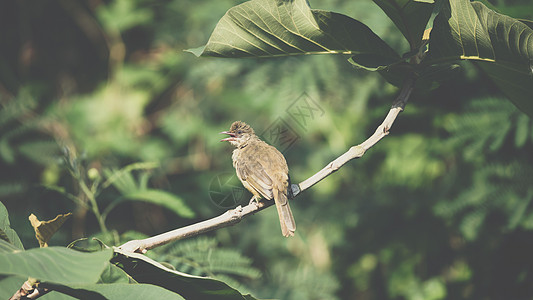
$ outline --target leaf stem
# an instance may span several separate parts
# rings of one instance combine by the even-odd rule
[[[106,233],[109,231],[108,230],[105,224],[105,221],[99,209],[94,193],[88,187],[84,181],[80,178],[79,180],[78,178],[79,185],[81,189],[87,197],[89,200],[91,204],[91,209],[95,215],[97,220],[98,220],[99,225],[102,232]]]

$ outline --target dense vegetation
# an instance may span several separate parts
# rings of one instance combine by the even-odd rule
[[[184,51],[206,43],[214,27],[227,10],[241,1],[135,0],[99,1],[45,1],[4,1],[0,7],[0,197],[9,214],[10,226],[18,233],[25,249],[40,247],[27,217],[32,213],[42,220],[51,220],[59,214],[74,213],[48,243],[52,246],[66,246],[78,238],[94,237],[108,245],[119,245],[134,238],[149,236],[216,216],[239,204],[247,204],[250,195],[241,188],[231,164],[231,147],[220,142],[219,132],[227,129],[233,120],[244,120],[284,152],[294,182],[306,179],[349,148],[365,140],[383,120],[398,89],[376,73],[354,68],[343,55],[319,55],[269,59],[257,58],[229,59],[200,57]],[[353,161],[291,202],[298,228],[296,237],[288,239],[281,237],[275,209],[268,209],[236,225],[149,251],[147,256],[188,274],[214,277],[255,298],[304,299],[529,299],[533,298],[533,154],[533,122],[496,87],[482,65],[464,61],[437,84],[417,89],[389,135],[360,159]],[[366,24],[393,49],[405,54],[411,47],[384,12],[372,1],[326,1],[311,1],[311,7],[341,12]],[[533,19],[533,5],[528,1],[499,0],[489,7],[518,19]],[[9,298],[27,278],[18,278],[12,290],[0,289],[0,297]],[[74,248],[97,249],[97,241],[77,241]],[[280,140],[268,130],[288,127],[291,131]],[[309,111],[294,111],[296,105],[306,102]],[[525,89],[532,90],[531,76]],[[298,113],[308,114],[299,120]]]

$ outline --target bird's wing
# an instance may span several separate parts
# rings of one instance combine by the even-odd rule
[[[236,163],[235,167],[237,172],[240,179],[246,182],[263,197],[267,199],[273,199],[273,195],[272,190],[273,183],[272,179],[265,171],[259,160],[253,159],[246,159],[246,162],[241,160]]]

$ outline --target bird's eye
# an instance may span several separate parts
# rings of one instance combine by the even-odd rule
[[[238,134],[242,134],[242,130],[238,130],[237,132]]]

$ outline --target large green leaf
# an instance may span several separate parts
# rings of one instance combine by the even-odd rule
[[[112,264],[108,264],[100,276],[98,283],[110,284],[111,283],[137,283],[123,270]]]
[[[22,250],[24,248],[20,239],[17,234],[10,226],[9,216],[6,207],[0,201],[0,239],[5,241],[11,244],[17,248]]]
[[[135,285],[127,283],[134,283],[123,270],[111,264],[107,264],[106,268],[103,272],[100,277],[99,283],[107,283],[105,284],[69,284],[69,286],[54,284],[42,284],[45,286],[54,290],[41,298],[44,299],[75,299],[73,297],[80,299],[96,299],[104,297],[107,299],[183,299],[179,295],[155,286],[149,285]],[[0,276],[0,299],[7,299],[15,293],[27,279],[27,277],[11,276]]]
[[[533,75],[523,68],[517,65],[515,68],[505,64],[482,62],[475,63],[487,74],[498,87],[508,98],[514,105],[531,117],[533,117]]]
[[[0,276],[0,299],[9,299],[15,292],[19,290],[24,282],[29,279],[27,277],[11,276]],[[43,296],[39,297],[39,300],[66,300],[77,299],[70,296],[63,294],[55,292],[49,292]]]
[[[428,0],[424,1],[418,0],[373,0],[390,18],[408,41],[412,50],[415,49],[421,45],[423,33],[433,10],[434,2],[433,0]]]
[[[477,2],[471,3],[467,0],[448,0],[439,14],[435,19],[434,27],[431,33],[429,47],[429,55],[424,62],[430,64],[451,61],[459,59],[478,61],[482,67],[516,106],[533,117],[533,78],[532,74],[533,52],[533,30],[526,24],[516,19],[494,12],[481,3]]]
[[[10,298],[14,293],[20,289],[22,285],[27,279],[28,278],[13,276],[0,276],[0,299],[10,299]]]
[[[356,61],[361,60],[361,65],[366,65],[368,60],[371,64],[387,65],[392,64],[400,59],[397,53],[364,24],[347,16],[332,12],[320,10],[311,10],[305,0],[252,0],[229,9],[216,26],[207,44],[203,47],[189,51],[199,56],[236,57],[270,57],[309,54],[344,54],[360,56]]]
[[[84,253],[61,247],[48,247],[46,248],[37,248],[24,251],[8,253],[0,253],[0,274],[11,275],[15,275],[23,277],[32,277],[44,282],[48,281],[56,283],[65,284],[96,283],[111,258],[112,252],[110,249],[92,253]]]
[[[146,283],[156,285],[177,293],[187,299],[204,299],[221,300],[248,299],[253,300],[254,298],[249,295],[243,295],[233,288],[221,281],[210,278],[190,275],[167,268],[161,264],[141,254],[125,252],[115,247],[115,256],[111,261],[125,271],[139,283]]]
[[[184,299],[179,295],[164,288],[158,286],[147,284],[138,284],[117,283],[113,284],[98,284],[76,285],[70,285],[68,286],[52,284],[45,284],[44,287],[49,288],[55,291],[80,299],[92,299],[97,300],[114,299],[119,300],[126,299],[130,300],[159,299]]]
[[[12,244],[2,239],[0,239],[0,253],[7,253],[18,252],[22,250],[16,247]]]

